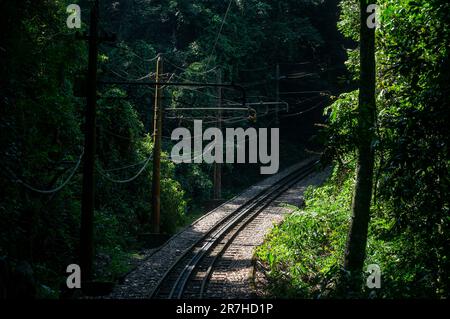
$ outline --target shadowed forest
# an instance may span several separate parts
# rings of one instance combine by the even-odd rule
[[[450,121],[450,4],[444,0],[276,0],[200,0],[99,0],[98,49],[94,92],[96,96],[95,129],[93,228],[93,263],[90,281],[118,283],[143,259],[143,251],[154,245],[148,235],[155,231],[152,206],[155,100],[158,90],[153,86],[125,84],[150,82],[201,83],[206,86],[165,85],[161,88],[160,105],[164,109],[161,132],[160,213],[159,233],[170,237],[213,208],[266,177],[260,174],[260,164],[222,163],[220,189],[217,189],[216,165],[204,163],[176,164],[171,160],[172,132],[179,127],[193,128],[195,120],[203,120],[203,127],[279,128],[280,170],[313,156],[320,156],[321,167],[331,167],[332,173],[322,186],[306,190],[305,203],[274,228],[254,254],[267,279],[266,294],[274,298],[382,298],[448,298],[450,291],[450,193],[449,125]],[[90,13],[95,1],[81,0],[1,1],[0,76],[0,299],[33,298],[55,299],[66,298],[67,265],[80,263],[83,201],[83,173],[86,168],[87,97],[92,79],[87,78],[90,55],[89,49]],[[81,9],[81,28],[69,28],[67,7],[75,2]],[[368,265],[376,265],[381,272],[381,287],[374,289],[366,285]],[[360,9],[377,3],[377,16]],[[243,88],[246,100],[242,102],[242,92],[233,88],[233,84]],[[377,28],[367,27],[368,21],[377,21]],[[226,84],[230,87],[212,87],[205,84]],[[161,69],[157,70],[158,56],[162,59]]]

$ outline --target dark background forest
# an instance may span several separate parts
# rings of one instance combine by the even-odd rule
[[[315,298],[347,296],[336,283],[345,275],[342,264],[350,217],[351,196],[355,181],[359,65],[358,0],[279,0],[205,1],[165,0],[100,1],[100,30],[105,35],[115,34],[115,41],[100,43],[98,78],[105,81],[140,81],[154,78],[157,54],[164,56],[164,76],[166,80],[217,83],[217,71],[221,70],[223,83],[238,83],[247,89],[248,102],[283,100],[289,104],[289,110],[257,109],[257,121],[247,119],[248,114],[224,114],[223,126],[280,127],[281,166],[285,167],[311,155],[320,153],[323,165],[333,165],[333,174],[323,187],[308,190],[305,210],[291,216],[273,231],[256,255],[270,270],[270,292],[273,296]],[[33,282],[33,288],[23,288],[17,283],[18,292],[44,298],[59,298],[67,265],[78,262],[79,246],[85,99],[79,95],[88,66],[88,47],[79,35],[88,30],[90,1],[79,0],[83,24],[80,30],[68,30],[66,7],[75,1],[21,1],[1,1],[0,76],[0,194],[0,260],[19,276],[17,282]],[[383,288],[376,296],[382,298],[448,298],[450,278],[449,207],[449,134],[450,6],[445,0],[379,0],[381,23],[376,40],[376,123],[373,145],[375,152],[374,184],[366,263],[379,264],[383,270]],[[148,159],[153,150],[152,131],[154,88],[113,85],[98,87],[95,224],[95,279],[115,281],[128,272],[146,244],[140,236],[150,230],[152,167]],[[197,111],[188,114],[169,109],[186,106],[213,106],[217,104],[217,89],[166,87],[163,102],[166,109],[163,132],[162,189],[162,232],[173,234],[206,211],[213,194],[212,167],[206,164],[176,165],[169,160],[171,130],[179,126],[192,127],[192,118],[210,119],[208,126],[216,126],[215,114]],[[225,164],[223,170],[223,198],[227,199],[262,178],[256,166]],[[240,103],[239,94],[231,90],[223,90],[224,103]],[[148,164],[139,176],[128,183],[144,164]],[[370,291],[363,290],[357,297],[368,298]]]

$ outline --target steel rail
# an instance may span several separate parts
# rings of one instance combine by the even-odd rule
[[[184,252],[172,265],[164,274],[149,296],[152,298],[157,298],[163,294],[163,289],[171,287],[166,287],[165,282],[170,281],[172,275],[178,276],[171,288],[168,298],[181,298],[192,274],[198,267],[204,256],[216,247],[219,242],[234,228],[243,220],[250,215],[246,222],[238,229],[229,243],[220,254],[222,254],[237,234],[255,217],[266,207],[284,192],[300,180],[310,174],[317,161],[313,160],[276,182],[268,188],[257,194],[215,225]],[[200,295],[203,295],[204,290],[212,272],[212,268],[219,257],[218,255],[208,269],[207,275],[203,280]],[[189,257],[191,257],[185,265],[181,264]],[[181,266],[182,268],[181,273],[175,271]],[[203,243],[197,252],[195,250]],[[252,210],[255,213],[251,214]]]

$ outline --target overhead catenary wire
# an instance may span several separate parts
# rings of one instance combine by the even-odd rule
[[[217,117],[204,117],[200,118],[188,117],[168,117],[168,119],[183,121],[188,121],[192,122],[195,121],[202,120],[202,124],[206,124],[219,123],[217,122],[224,123],[234,123],[233,121],[239,120],[243,121],[247,121],[249,117],[238,116],[240,117],[235,117],[218,119]]]
[[[16,183],[18,183],[22,185],[26,188],[37,193],[44,194],[52,194],[58,192],[64,188],[71,180],[80,166],[82,159],[84,155],[84,148],[75,166],[66,180],[59,186],[53,189],[47,190],[40,189],[29,184],[18,178],[17,177],[14,173],[9,170],[10,174],[14,177]]]
[[[216,66],[208,70],[202,71],[197,71],[189,69],[183,68],[170,61],[169,59],[165,58],[165,60],[164,61],[173,67],[181,71],[183,71],[183,73],[192,73],[196,75],[201,75],[210,73],[216,70],[217,70],[218,67]]]
[[[321,101],[315,105],[314,106],[302,111],[292,114],[284,115],[280,117],[285,118],[299,116],[314,110],[318,108],[324,104],[327,100],[325,99],[326,100]]]
[[[215,111],[219,110],[230,111],[247,111],[250,109],[246,107],[245,108],[241,107],[240,108],[238,107],[193,107],[191,108],[173,108],[167,109],[165,110],[182,111],[191,111],[195,110],[206,111]]]
[[[153,78],[155,77],[155,73],[153,72],[151,72],[143,76],[136,78],[132,78],[126,77],[111,69],[108,70],[113,73],[115,75],[121,78],[122,79],[129,81],[141,81],[145,79]]]
[[[201,158],[214,147],[216,146],[216,141],[213,142],[208,144],[200,154],[196,155],[195,156],[195,152],[190,152],[186,155],[190,156],[190,162],[194,162],[198,159]],[[228,140],[225,144],[225,149],[234,148],[240,144],[242,142],[248,140],[244,137],[243,139],[237,140],[233,140],[233,145],[229,145],[229,141]],[[249,142],[259,138],[255,135],[254,137],[248,138]],[[184,158],[182,157],[175,157],[175,159],[181,160]],[[172,160],[174,160],[174,158],[172,155]],[[194,156],[193,159],[191,156]]]
[[[233,0],[230,0],[226,11],[223,19],[218,33],[212,49],[207,60],[206,68],[208,68],[213,54],[217,45],[219,39],[221,34],[227,18],[233,2]]]
[[[325,90],[327,91],[304,91],[286,92],[281,92],[278,94],[283,95],[287,95],[304,94],[308,94],[317,93],[330,95],[332,94],[331,91]]]
[[[212,94],[203,92],[197,89],[203,87],[193,88],[188,86],[184,87],[185,86],[178,86],[181,88],[190,91],[199,93],[204,95],[205,96],[215,99],[218,99],[218,97]],[[175,74],[175,78],[177,78],[181,80],[188,81],[188,80],[179,76]],[[221,99],[224,101],[230,102],[232,103],[236,103],[235,101],[223,98]]]
[[[156,75],[155,72],[150,72],[144,75],[140,76],[135,76],[131,77],[131,75],[127,72],[123,70],[121,71],[127,74],[127,76],[125,76],[114,70],[110,68],[106,67],[106,70],[112,73],[116,76],[126,81],[137,82],[142,81],[146,79],[151,79],[155,78]],[[162,74],[162,76],[172,76],[172,73],[164,73],[166,74]]]
[[[204,117],[200,118],[188,117],[181,116],[179,117],[166,117],[167,119],[180,120],[188,121],[192,122],[195,121],[202,120],[202,124],[211,124],[216,123],[219,121],[222,123],[229,124],[234,124],[246,121],[249,121],[249,117],[235,116],[237,117],[226,118],[220,119],[220,120],[216,117],[209,117],[209,121],[203,121]],[[273,110],[267,112],[263,114],[257,114],[256,117],[257,119],[269,116],[274,114],[278,111],[274,110]],[[169,139],[171,139],[167,137],[163,138]]]
[[[170,82],[173,78],[175,75],[175,73],[171,73],[173,74],[170,74],[170,76],[167,80],[167,82]],[[167,87],[167,85],[163,85],[162,87],[161,85],[161,89],[163,89]],[[164,74],[163,74],[159,76],[164,76]]]
[[[302,72],[304,73],[299,72],[301,73],[288,74],[290,75],[283,76],[278,79],[281,80],[289,80],[300,79],[308,77],[319,77],[319,73],[308,73]]]
[[[207,145],[207,146],[201,153],[197,155],[196,156],[194,152],[191,152],[188,154],[190,157],[190,162],[195,162],[195,160],[201,157],[206,154],[206,152],[210,151],[213,146],[215,146],[215,143],[211,143]],[[234,149],[235,145],[236,145],[245,140],[245,138],[235,142],[233,140],[233,145],[228,145],[226,142],[225,147],[227,149],[233,147]],[[203,135],[196,135],[198,136],[191,137],[191,139],[194,138],[203,137]],[[274,119],[272,119],[269,123],[270,126],[274,121]],[[163,137],[163,138],[172,140],[172,138],[167,137]],[[249,138],[249,142],[253,140],[255,138]],[[180,160],[184,159],[180,157],[179,160]],[[193,159],[191,156],[194,155]],[[266,116],[268,115],[270,114],[266,114]]]
[[[97,171],[99,172],[101,176],[105,178],[111,182],[120,184],[124,184],[132,182],[138,178],[145,170],[153,157],[153,154],[151,154],[144,162],[144,164],[141,169],[137,172],[137,174],[130,178],[124,180],[120,180],[109,177],[106,173],[107,172],[100,169],[97,166]],[[136,166],[140,164],[135,164],[137,165],[133,165],[131,166]]]
[[[139,55],[130,48],[127,46],[120,46],[111,42],[107,42],[106,44],[111,47],[113,47],[121,50],[126,51],[130,53],[140,59],[141,61],[146,62],[152,62],[157,60],[159,55],[154,56],[156,57],[148,58],[149,59],[143,57]]]
[[[257,114],[256,119],[258,119],[266,117],[271,115],[276,114],[277,111],[275,109],[264,114],[258,115]],[[229,124],[234,124],[251,120],[248,118],[242,118],[244,119],[240,119],[230,120],[225,123]],[[270,124],[272,122],[271,120]],[[206,122],[205,124],[207,124]]]
[[[314,96],[309,98],[301,99],[295,99],[294,103],[292,104],[291,105],[291,109],[295,109],[296,107],[301,106],[307,102],[311,102],[320,98],[327,97],[329,96],[317,95],[316,95]]]
[[[239,72],[247,72],[264,71],[268,69],[270,69],[276,66],[276,64],[285,65],[305,65],[313,63],[311,62],[280,62],[276,63],[273,63],[266,66],[255,68],[250,69],[244,68],[239,69]]]
[[[214,71],[217,69],[217,66],[213,68],[212,69],[201,72],[189,70],[190,74],[191,73],[193,73],[198,76],[199,75],[204,75]],[[187,69],[184,69],[180,67],[169,61],[169,64],[185,73],[188,71]],[[174,72],[171,76],[175,76],[180,79],[184,81],[190,82],[191,81],[181,76],[177,76]],[[195,100],[197,100],[199,96],[195,96]],[[201,88],[200,86],[199,88]]]
[[[147,159],[142,161],[141,161],[137,163],[124,166],[117,168],[105,170],[102,172],[107,172],[105,173],[119,171],[134,167],[139,166],[137,165],[142,165],[146,163]]]

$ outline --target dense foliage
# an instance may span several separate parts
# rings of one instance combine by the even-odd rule
[[[32,267],[40,296],[57,297],[68,264],[78,262],[85,98],[79,97],[87,67],[87,44],[66,27],[67,4],[78,2],[82,9],[82,28],[79,35],[88,30],[88,16],[91,0],[25,1],[2,1],[0,6],[2,35],[0,45],[1,103],[0,142],[1,188],[0,263],[5,260],[17,270],[24,261]],[[101,35],[115,33],[117,40],[113,43],[101,42],[98,73],[101,80],[133,80],[154,78],[156,53],[164,53],[164,79],[217,82],[216,69],[222,68],[224,82],[248,83],[248,96],[273,100],[275,95],[274,72],[276,62],[309,62],[317,72],[327,66],[334,72],[303,81],[305,88],[319,85],[322,90],[336,86],[341,55],[336,31],[323,21],[335,18],[336,1],[271,1],[267,0],[223,1],[122,0],[118,1],[100,1],[100,15]],[[99,86],[97,109],[96,198],[95,220],[96,279],[112,280],[127,271],[130,252],[143,247],[138,235],[148,231],[151,208],[151,179],[152,163],[148,159],[152,152],[152,108],[154,93],[152,89],[118,86]],[[162,167],[162,230],[166,233],[173,233],[196,213],[200,202],[211,197],[211,165],[174,165],[164,153]],[[217,101],[215,90],[166,87],[164,95],[165,107],[215,105]],[[231,173],[237,168],[227,165],[224,170],[225,197],[251,182],[250,173],[238,178]],[[171,129],[181,125],[189,127],[192,122],[176,113],[173,120],[168,113],[164,133],[164,151],[169,150]],[[227,102],[239,101],[239,93],[227,90],[223,94]],[[266,126],[274,121],[270,115],[254,125]],[[238,115],[244,126],[249,125],[246,116]],[[196,112],[191,115],[206,118],[212,115]],[[291,80],[288,89],[300,80]],[[286,157],[293,161],[289,152],[284,150]],[[133,179],[147,163],[141,174]],[[40,193],[35,191],[58,190]]]
[[[334,165],[333,172],[326,185],[307,191],[305,209],[299,210],[273,231],[256,255],[268,266],[271,293],[280,297],[350,297],[342,280],[347,275],[342,266],[350,218],[356,156],[359,61],[359,1],[282,0],[208,1],[167,0],[100,1],[100,36],[116,34],[116,41],[100,43],[98,74],[101,81],[142,81],[155,79],[156,54],[163,54],[163,80],[217,83],[220,69],[222,82],[243,84],[250,102],[273,101],[277,98],[277,84],[281,85],[282,99],[290,103],[290,114],[274,115],[273,109],[257,109],[257,119],[248,114],[224,113],[223,126],[267,127],[279,124],[282,128],[281,153],[283,164],[295,162],[304,154],[304,144],[320,150],[319,139],[309,140],[315,133],[313,124],[326,118],[322,135],[325,146],[323,161]],[[78,262],[84,131],[85,99],[82,95],[88,55],[86,42],[79,37],[88,29],[88,14],[92,0],[24,1],[1,1],[1,18],[0,60],[0,272],[8,265],[15,274],[20,273],[36,286],[39,296],[58,297],[67,265]],[[450,179],[449,133],[450,5],[444,0],[379,0],[381,26],[376,30],[377,121],[374,144],[376,157],[374,188],[366,263],[379,265],[382,272],[382,290],[361,289],[357,297],[448,297],[450,289],[449,195]],[[142,236],[150,231],[152,175],[152,132],[154,88],[122,85],[98,85],[95,226],[95,279],[113,281],[131,269],[130,255],[145,247]],[[166,109],[163,132],[161,227],[164,233],[171,234],[203,212],[202,206],[212,195],[212,166],[204,164],[176,165],[169,160],[171,130],[180,126],[191,128],[194,119],[204,119],[204,126],[216,126],[217,116],[204,111],[182,112],[176,108],[218,105],[218,89],[209,87],[192,88],[171,86],[164,88],[163,104]],[[224,197],[228,197],[260,177],[253,166],[227,165],[223,167]],[[77,31],[66,28],[66,6],[75,1],[82,7],[82,29]],[[240,92],[224,88],[222,104],[240,103]],[[331,98],[333,103],[321,112]],[[342,44],[348,48],[346,57]]]
[[[448,297],[450,280],[449,267],[449,172],[450,167],[449,146],[449,80],[450,34],[449,23],[450,5],[445,1],[434,0],[406,1],[379,0],[381,25],[377,32],[377,138],[373,143],[376,150],[375,194],[373,203],[366,264],[379,264],[382,272],[382,289],[378,291],[363,289],[362,296],[374,295],[389,298],[412,297]],[[351,191],[354,181],[356,109],[358,90],[341,95],[327,110],[329,121],[326,133],[328,137],[326,157],[335,163],[334,175],[326,185],[310,192],[306,210],[293,215],[269,237],[268,241],[258,252],[259,256],[271,266],[269,277],[273,278],[273,292],[279,295],[313,297],[348,296],[339,284],[341,277],[346,275],[342,271],[343,254],[350,215]],[[339,27],[346,36],[358,41],[358,3],[353,0],[341,1],[342,16]],[[349,50],[348,66],[357,81],[359,49]]]

